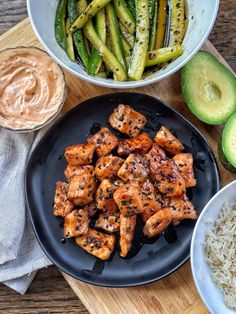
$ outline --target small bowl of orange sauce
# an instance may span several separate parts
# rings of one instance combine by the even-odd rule
[[[22,132],[26,132],[39,129],[53,120],[59,113],[65,101],[66,93],[66,85],[64,75],[59,65],[52,60],[47,53],[35,47],[18,47],[4,50],[0,52],[0,125],[5,128],[15,131]]]

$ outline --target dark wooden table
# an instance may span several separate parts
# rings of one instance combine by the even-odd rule
[[[88,313],[83,305],[66,282],[57,268],[52,266],[45,269],[40,270],[36,276],[27,293],[23,297],[1,284],[0,285],[0,313],[69,313]],[[215,46],[234,70],[236,72],[236,13],[235,0],[221,0],[220,8],[217,21],[209,38]],[[0,35],[27,16],[25,0],[12,0],[10,1],[0,0]]]

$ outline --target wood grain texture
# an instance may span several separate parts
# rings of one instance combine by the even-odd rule
[[[26,0],[12,0],[8,1],[4,0],[0,0],[0,35],[7,31],[9,29],[16,24],[23,20],[27,15]]]
[[[210,40],[216,48],[233,69],[236,73],[236,35],[235,37],[236,31],[236,4],[235,0],[220,0],[220,6],[217,19],[214,27],[209,37]]]
[[[186,263],[179,271],[167,278],[154,284],[142,287],[134,288],[133,294],[129,295],[130,289],[105,289],[97,288],[78,282],[72,278],[65,275],[68,282],[72,285],[74,290],[92,313],[127,313],[127,304],[133,305],[131,313],[197,313],[207,313],[196,291],[191,278],[189,263]],[[0,285],[0,313],[88,313],[85,308],[75,295],[56,268],[52,266],[47,269],[40,270],[26,295],[20,296],[5,286]],[[216,152],[217,146],[216,141],[219,137],[220,128],[216,127],[209,127],[196,120],[184,105],[180,94],[178,73],[171,78],[165,80],[165,85],[162,82],[136,91],[145,91],[146,94],[155,95],[170,103],[200,128],[204,135],[208,136],[208,141]],[[214,43],[235,71],[236,69],[235,45],[236,41],[234,36],[236,27],[234,1],[221,0],[221,9],[217,23],[211,35]],[[84,99],[101,94],[111,92],[111,89],[106,89],[82,82],[67,73],[66,78],[68,85],[68,95],[64,109],[66,110]],[[25,1],[20,0],[6,1],[0,0],[0,33],[17,22],[26,14]],[[28,45],[39,45],[27,21],[9,33],[0,37],[0,49],[11,47],[21,44]],[[230,181],[234,178],[220,167],[224,184]],[[143,300],[146,308],[137,305],[137,300]],[[174,83],[166,94],[166,86],[174,82]],[[19,3],[20,10],[15,9]],[[83,83],[83,89],[78,87]],[[102,303],[104,299],[109,302]],[[6,18],[7,14],[11,17]]]
[[[9,314],[19,314],[23,313],[27,314],[38,313],[74,313],[87,314],[88,312],[82,303],[74,293],[57,268],[53,266],[49,267],[39,271],[26,294],[22,296],[10,289],[2,285],[0,287],[0,313]]]
[[[190,263],[186,263],[182,268],[173,274],[155,283],[143,286],[130,288],[115,289],[107,288],[97,288],[83,283],[75,284],[75,280],[65,274],[64,276],[85,305],[91,314],[103,313],[104,314],[122,314],[126,313],[133,314],[143,313],[156,314],[178,314],[182,313],[203,314],[207,314],[208,312],[199,297],[192,280],[186,280],[191,277]]]

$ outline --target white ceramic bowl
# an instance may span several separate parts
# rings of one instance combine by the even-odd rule
[[[220,211],[222,208],[225,202],[232,204],[236,203],[236,180],[235,180],[220,190],[207,204],[203,210],[196,224],[193,234],[191,245],[191,250],[190,254],[191,266],[192,272],[196,287],[204,303],[211,313],[218,314],[235,314],[235,311],[227,307],[224,303],[223,298],[223,294],[218,287],[212,280],[211,275],[212,273],[208,265],[205,260],[205,255],[203,245],[205,241],[205,236],[206,232],[212,228],[212,223],[208,223],[211,221],[215,221],[219,215]]]
[[[27,0],[28,14],[35,33],[39,40],[51,57],[65,69],[80,78],[97,85],[114,88],[133,88],[155,83],[174,73],[190,60],[190,59],[201,47],[207,38],[214,24],[218,12],[219,0],[186,0],[187,14],[189,21],[187,32],[184,41],[184,51],[183,55],[171,63],[165,68],[153,74],[147,78],[139,81],[117,82],[111,79],[107,79],[89,76],[83,68],[78,64],[71,62],[62,49],[60,48],[55,39],[54,32],[54,20],[58,0]]]

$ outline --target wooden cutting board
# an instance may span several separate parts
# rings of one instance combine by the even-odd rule
[[[130,288],[118,288],[114,289],[97,287],[80,282],[69,276],[63,273],[65,278],[80,299],[91,313],[110,313],[114,314],[121,313],[127,313],[131,314],[140,313],[159,313],[163,314],[167,313],[176,314],[184,313],[193,314],[203,314],[208,313],[198,294],[193,282],[189,261],[183,266],[171,275],[157,282],[145,286]],[[201,131],[208,141],[217,157],[217,147],[220,135],[220,131],[221,127],[208,126],[196,119],[189,111],[182,98],[180,86],[180,74],[176,73],[170,77],[158,83],[145,87],[132,90],[154,96],[168,103],[193,123]],[[116,91],[108,88],[100,87],[87,83],[65,72],[66,80],[68,88],[68,92],[65,104],[63,108],[63,113],[85,99],[95,96]],[[32,30],[29,20],[25,20],[0,37],[0,50],[12,47],[21,46],[34,46],[41,47]],[[222,186],[236,178],[236,176],[229,173],[218,163],[222,181]],[[209,51],[215,55],[221,62],[228,66],[222,57],[209,41],[204,45],[204,49]]]

